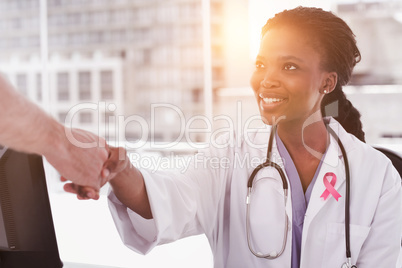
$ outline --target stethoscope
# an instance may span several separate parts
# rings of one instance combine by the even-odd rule
[[[278,172],[282,180],[284,195],[285,208],[286,208],[288,195],[288,184],[284,173],[281,167],[277,164],[271,161],[272,148],[273,138],[276,132],[277,125],[273,125],[270,135],[268,145],[266,161],[255,168],[250,177],[247,184],[248,189],[246,201],[247,208],[246,211],[246,229],[248,246],[250,250],[256,257],[268,259],[275,259],[282,255],[286,247],[287,235],[289,227],[289,220],[285,209],[285,224],[282,247],[279,252],[274,251],[270,253],[263,254],[254,250],[251,244],[250,219],[250,210],[251,196],[254,178],[260,170],[266,167],[274,167]],[[327,127],[328,132],[336,139],[343,156],[345,165],[346,182],[345,205],[345,219],[346,253],[346,262],[340,268],[357,268],[357,266],[351,264],[350,237],[350,220],[349,216],[350,196],[350,173],[347,155],[343,145],[337,134],[329,127]]]

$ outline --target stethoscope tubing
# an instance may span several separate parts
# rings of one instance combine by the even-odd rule
[[[277,164],[271,161],[272,146],[274,134],[276,131],[276,125],[273,125],[269,139],[268,146],[267,154],[265,162],[257,166],[252,173],[248,181],[247,185],[248,189],[246,201],[246,233],[249,250],[257,257],[261,258],[270,259],[275,259],[282,255],[286,247],[287,236],[289,225],[289,220],[288,216],[286,212],[286,208],[288,193],[288,184],[284,173],[281,167]],[[254,250],[251,244],[250,219],[250,208],[252,187],[254,179],[257,173],[262,169],[270,166],[275,168],[279,173],[282,180],[283,188],[284,192],[285,216],[284,236],[282,246],[279,252],[273,252],[266,254],[259,253]]]
[[[350,240],[350,172],[348,159],[345,148],[344,147],[338,135],[329,127],[327,127],[328,132],[336,139],[340,149],[341,149],[342,155],[344,159],[346,181],[345,200],[345,229],[346,253],[346,257],[349,261],[351,259]]]

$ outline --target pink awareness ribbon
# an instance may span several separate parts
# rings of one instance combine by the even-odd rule
[[[324,186],[325,184],[326,189],[320,197],[323,197],[325,201],[328,198],[329,194],[333,194],[332,195],[338,202],[339,197],[341,197],[341,195],[335,190],[334,186],[336,183],[337,178],[335,174],[331,172],[329,172],[325,174],[323,178]]]

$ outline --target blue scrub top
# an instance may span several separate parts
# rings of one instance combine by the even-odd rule
[[[300,264],[301,247],[302,237],[302,233],[304,221],[304,217],[310,200],[312,190],[316,180],[326,153],[325,152],[318,166],[314,176],[305,193],[304,193],[299,175],[292,159],[286,148],[276,132],[277,147],[281,157],[282,157],[285,168],[286,173],[290,183],[291,196],[292,204],[292,240],[291,263],[291,268],[299,268]]]

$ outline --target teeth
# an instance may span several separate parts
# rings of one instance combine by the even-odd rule
[[[263,98],[264,102],[268,104],[276,103],[279,102],[280,102],[284,99],[272,98]]]
[[[261,94],[260,92],[259,97],[262,98],[265,103],[270,104],[280,102],[284,100],[281,98],[270,98],[264,97],[262,93]]]

